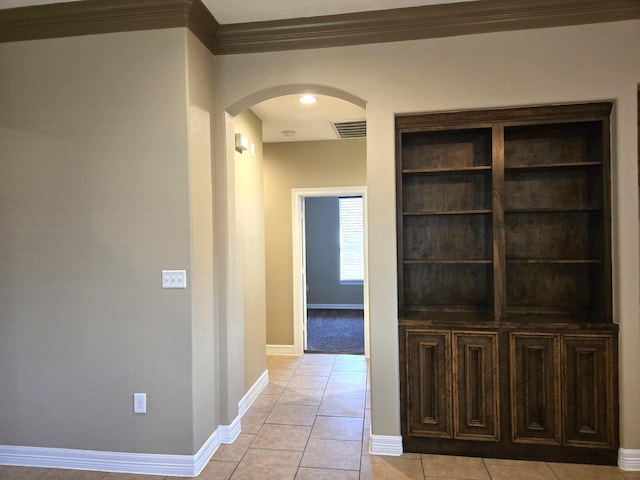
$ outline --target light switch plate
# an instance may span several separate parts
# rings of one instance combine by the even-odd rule
[[[162,270],[162,289],[183,289],[187,288],[186,275],[186,270]]]
[[[146,393],[134,393],[134,413],[146,413],[147,406],[146,405]]]

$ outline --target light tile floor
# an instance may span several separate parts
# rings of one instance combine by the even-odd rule
[[[200,480],[410,480],[640,480],[640,472],[623,472],[615,467],[412,454],[405,454],[399,457],[371,456],[368,452],[370,412],[367,364],[363,356],[310,354],[299,357],[269,356],[268,363],[270,382],[243,417],[241,434],[233,444],[220,446],[200,476]],[[0,466],[0,480],[148,480],[173,480],[178,477],[165,477],[66,470]]]

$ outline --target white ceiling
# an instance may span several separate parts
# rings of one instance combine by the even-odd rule
[[[365,110],[349,102],[333,97],[322,95],[315,95],[318,101],[313,104],[302,104],[299,100],[302,95],[287,95],[267,100],[256,105],[251,110],[263,121],[263,141],[266,143],[317,140],[334,140],[339,138],[331,122],[365,120]],[[287,135],[282,132],[294,132]]]
[[[318,95],[318,102],[311,105],[299,104],[299,95],[290,95],[271,99],[256,105],[251,109],[263,120],[263,139],[265,143],[289,141],[323,140],[339,138],[330,122],[360,120],[366,119],[364,109],[340,99]],[[227,24],[350,13],[364,11],[421,6],[435,4],[460,2],[465,0],[235,0],[202,0],[220,24]],[[0,0],[0,9],[8,8],[83,0]],[[286,130],[296,132],[293,136],[285,137],[282,132]]]

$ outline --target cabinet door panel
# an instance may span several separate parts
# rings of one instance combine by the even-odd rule
[[[408,433],[412,435],[446,438],[452,438],[451,399],[451,365],[450,361],[451,353],[450,333],[445,331],[441,332],[437,331],[429,332],[409,330],[407,334],[407,342],[409,357],[407,372],[408,389],[407,393],[408,411]]]
[[[497,333],[461,332],[454,332],[453,349],[453,386],[454,438],[461,439],[492,441],[499,441],[499,392],[497,354]]]
[[[565,444],[573,446],[591,446],[598,447],[614,445],[613,423],[614,419],[613,381],[614,371],[612,348],[612,340],[611,336],[587,335],[566,335],[563,340],[564,386],[564,432]]]
[[[550,334],[513,333],[510,338],[510,372],[512,435],[512,440],[517,443],[526,443],[559,445],[561,441],[560,419],[560,389],[559,385],[560,373],[560,344],[558,335]]]

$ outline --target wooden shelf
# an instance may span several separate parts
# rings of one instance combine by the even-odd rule
[[[573,264],[577,265],[584,264],[603,264],[602,260],[596,259],[523,259],[507,258],[506,261],[509,264]]]
[[[427,321],[432,322],[443,323],[449,326],[453,322],[463,326],[465,322],[479,323],[484,322],[488,323],[492,321],[492,317],[487,306],[482,306],[472,309],[467,306],[449,306],[446,308],[437,309],[431,306],[415,305],[408,305],[404,316],[399,321],[401,325],[410,326],[417,322],[421,323]]]
[[[562,208],[539,208],[535,207],[525,208],[511,208],[505,209],[505,214],[516,214],[539,213],[569,213],[594,212],[602,211],[602,207],[596,207],[584,206],[586,207]]]
[[[461,210],[439,211],[431,210],[433,211],[407,212],[403,212],[402,215],[405,216],[423,216],[446,215],[466,215],[487,214],[491,214],[493,210],[489,209],[471,209],[467,210]]]
[[[456,258],[458,259],[406,259],[403,263],[407,265],[432,264],[451,264],[455,265],[474,264],[492,264],[494,260],[490,259],[462,259]]]
[[[505,172],[514,171],[528,171],[543,170],[566,169],[573,169],[589,167],[595,167],[602,166],[602,162],[592,161],[587,162],[577,162],[555,163],[544,164],[524,165],[505,165]]]
[[[492,167],[484,165],[482,166],[459,167],[451,168],[444,168],[440,167],[436,168],[419,168],[403,169],[402,173],[407,175],[416,174],[454,174],[477,173],[486,173],[491,171]]]

